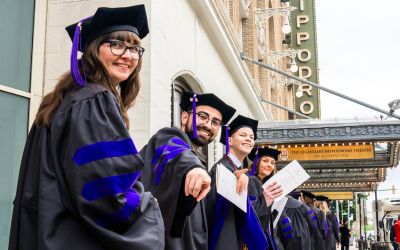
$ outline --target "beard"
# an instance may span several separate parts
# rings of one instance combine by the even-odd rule
[[[208,138],[203,137],[198,134],[197,138],[194,138],[193,132],[193,128],[187,123],[185,127],[185,131],[192,143],[200,147],[207,145],[213,141],[214,137],[214,135],[212,131],[206,127],[200,125],[196,127],[197,131],[200,129],[208,132],[209,134],[210,132],[210,137]]]

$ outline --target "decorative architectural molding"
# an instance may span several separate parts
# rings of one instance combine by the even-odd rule
[[[248,18],[250,14],[250,8],[249,8],[251,4],[251,0],[240,0],[239,3],[239,10],[241,18],[244,19]]]
[[[349,141],[400,141],[400,121],[361,123],[335,124],[310,124],[307,126],[295,124],[295,120],[292,125],[272,127],[264,124],[260,125],[257,133],[258,141],[259,143],[276,144],[282,143],[311,142],[326,142]]]
[[[233,77],[247,99],[251,108],[255,113],[257,119],[262,120],[271,120],[271,115],[265,111],[259,95],[254,87],[252,77],[248,69],[242,61],[240,57],[240,53],[238,45],[239,44],[232,39],[232,33],[228,30],[232,30],[228,23],[228,20],[221,14],[220,1],[214,0],[206,0],[202,1],[192,0],[187,0],[201,21],[205,29],[213,39],[215,45],[225,62],[228,69],[231,70]]]

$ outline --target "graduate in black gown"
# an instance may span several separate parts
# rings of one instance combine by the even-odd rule
[[[311,243],[310,232],[314,224],[308,216],[308,207],[290,196],[287,196],[288,199],[280,216],[277,219],[277,211],[273,211],[266,216],[260,213],[259,217],[264,229],[266,235],[273,234],[275,245],[275,249],[301,249],[305,250],[311,249]],[[259,190],[262,190],[261,185],[271,178],[276,172],[276,162],[280,153],[281,152],[273,148],[266,147],[264,148],[254,148],[248,157],[253,161],[251,172],[259,181],[260,185]],[[249,193],[258,197],[256,189],[252,191],[249,187]],[[274,220],[278,220],[275,229],[272,226]]]
[[[324,241],[324,231],[326,232],[325,227],[326,229],[326,222],[324,218],[323,213],[320,209],[315,206],[315,200],[316,196],[312,193],[306,190],[300,190],[301,194],[301,198],[302,202],[306,204],[309,208],[309,216],[311,216],[311,220],[315,223],[313,224],[314,226],[312,232],[311,230],[312,242],[312,249],[316,250],[319,249],[324,249],[325,246]]]
[[[328,197],[321,195],[317,195],[316,197],[316,201],[315,203],[317,208],[319,208],[322,212],[324,216],[324,221],[323,234],[322,234],[324,242],[325,248],[323,249],[330,250],[335,250],[336,248],[336,242],[338,241],[336,238],[335,231],[336,225],[332,219],[332,213],[329,208],[327,204]]]
[[[98,8],[94,16],[66,28],[73,42],[71,56],[71,70],[62,76],[55,89],[43,98],[27,140],[23,155],[14,206],[10,236],[9,249],[49,250],[60,249],[88,250],[105,249],[164,249],[164,228],[160,210],[157,202],[149,192],[144,192],[143,185],[137,181],[143,164],[128,130],[129,124],[127,110],[134,103],[140,88],[139,73],[144,49],[140,46],[141,40],[149,33],[144,5],[122,8]],[[81,59],[77,59],[78,50],[83,53]]]
[[[152,192],[159,202],[165,226],[166,249],[181,250],[199,250],[208,249],[208,234],[204,203],[203,199],[210,190],[211,179],[206,168],[196,154],[195,148],[206,146],[214,140],[220,129],[222,123],[226,123],[234,114],[236,110],[225,103],[213,94],[196,94],[185,91],[182,96],[181,106],[182,110],[181,127],[169,127],[161,129],[150,139],[148,143],[140,152],[145,162],[145,166],[141,178],[146,189]]]
[[[246,245],[249,250],[267,249],[268,244],[256,214],[251,205],[250,200],[247,203],[247,214],[242,210],[219,194],[217,192],[216,181],[217,165],[221,164],[236,175],[238,179],[237,186],[235,191],[239,193],[243,192],[247,192],[248,178],[245,173],[248,169],[243,169],[242,163],[245,158],[252,150],[256,136],[258,121],[239,115],[226,127],[225,132],[221,134],[220,142],[226,145],[226,153],[223,158],[213,165],[210,171],[212,182],[212,188],[210,194],[206,197],[207,217],[209,228],[209,250],[220,249],[218,250],[227,249],[234,250],[241,249]]]
[[[331,222],[332,226],[332,228],[336,244],[337,248],[339,245],[340,241],[340,237],[339,232],[340,226],[337,215],[335,214],[333,210],[331,210],[331,202],[332,202],[327,196],[328,199],[325,200],[327,204],[329,209],[329,213],[327,215],[327,219]]]

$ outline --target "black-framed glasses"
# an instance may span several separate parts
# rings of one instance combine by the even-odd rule
[[[201,111],[199,112],[196,113],[196,114],[200,122],[204,123],[208,123],[210,120],[210,115],[208,113]],[[221,120],[214,118],[212,119],[211,120],[211,126],[215,128],[217,128],[221,126],[222,122]],[[191,111],[187,113],[194,113]]]
[[[145,50],[143,47],[136,45],[129,46],[122,41],[115,39],[110,39],[106,41],[103,42],[105,43],[109,43],[110,45],[110,49],[112,53],[113,54],[117,56],[122,56],[124,53],[125,55],[126,50],[129,50],[132,60],[133,59],[137,60],[141,58]]]

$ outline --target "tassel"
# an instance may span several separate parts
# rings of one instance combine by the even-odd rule
[[[81,51],[82,48],[81,39],[82,23],[86,20],[92,18],[92,16],[91,16],[81,20],[76,26],[73,39],[71,52],[70,61],[70,67],[71,73],[76,83],[81,87],[85,85],[86,81],[86,75],[84,75],[84,78],[81,76],[78,65],[78,51]],[[83,60],[81,60],[81,66],[82,70],[84,69],[83,64]]]
[[[192,122],[193,134],[193,138],[196,139],[198,138],[197,132],[197,128],[196,121],[197,120],[196,109],[197,95],[195,94],[194,93],[192,101],[193,117],[192,116],[193,120]]]
[[[228,155],[230,150],[229,141],[229,125],[224,125],[225,127],[225,146],[226,144],[225,151],[225,155]]]
[[[258,154],[259,147],[257,146],[255,155],[255,159],[253,163],[253,166],[249,175],[252,176],[254,176],[256,168],[257,168]]]

